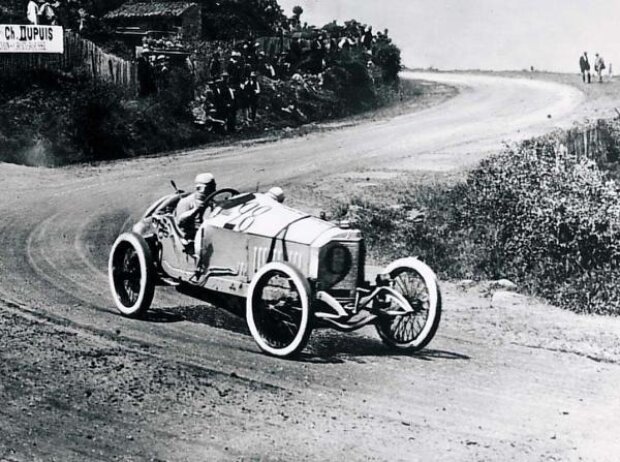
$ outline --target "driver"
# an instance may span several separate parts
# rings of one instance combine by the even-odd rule
[[[202,217],[208,205],[206,201],[209,195],[216,191],[216,183],[214,177],[211,173],[199,173],[195,179],[195,192],[180,200],[175,211],[175,218],[180,229],[183,232],[186,239],[193,240],[202,220]]]

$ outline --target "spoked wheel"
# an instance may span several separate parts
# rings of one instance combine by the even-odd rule
[[[248,326],[255,341],[264,352],[279,357],[289,357],[298,354],[306,345],[311,332],[310,319],[310,288],[305,278],[293,267],[287,263],[273,262],[266,265],[257,272],[249,287],[246,305],[246,317]]]
[[[144,314],[149,308],[153,298],[155,285],[155,271],[152,256],[147,243],[142,237],[132,233],[124,233],[115,241],[110,255],[108,268],[109,274],[109,282],[116,306],[124,316],[137,318]]]
[[[382,314],[377,321],[376,326],[378,333],[384,342],[390,346],[398,349],[419,350],[425,347],[432,339],[437,331],[441,315],[441,295],[434,272],[425,264],[415,258],[407,258],[392,263],[384,272],[390,276],[390,287],[401,295],[413,311],[401,314]],[[407,308],[395,297],[386,295],[381,307],[383,312],[404,312]]]

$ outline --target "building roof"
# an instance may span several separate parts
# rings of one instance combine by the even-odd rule
[[[145,2],[137,2],[131,1],[124,4],[117,9],[107,13],[103,18],[110,19],[133,18],[160,17],[178,17],[182,15],[189,9],[198,5],[195,3],[179,1],[177,2],[155,1]]]

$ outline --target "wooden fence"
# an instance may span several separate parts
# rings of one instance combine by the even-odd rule
[[[137,92],[137,65],[133,62],[108,53],[92,42],[72,32],[65,32],[64,39],[64,54],[0,54],[0,72],[3,76],[18,77],[24,73],[40,69],[53,69],[67,71],[72,71],[80,68],[89,73],[94,80],[110,82],[124,87],[133,92]]]
[[[568,151],[574,153],[579,157],[585,157],[604,162],[612,161],[616,161],[617,154],[616,137],[612,132],[612,126],[602,121],[597,123],[568,130],[562,142]]]

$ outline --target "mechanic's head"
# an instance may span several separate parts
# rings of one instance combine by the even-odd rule
[[[199,173],[195,179],[195,183],[197,195],[200,200],[203,200],[211,194],[216,191],[216,183],[214,177],[211,173]]]
[[[268,196],[281,203],[284,201],[285,197],[282,188],[278,187],[272,187],[267,193]]]

